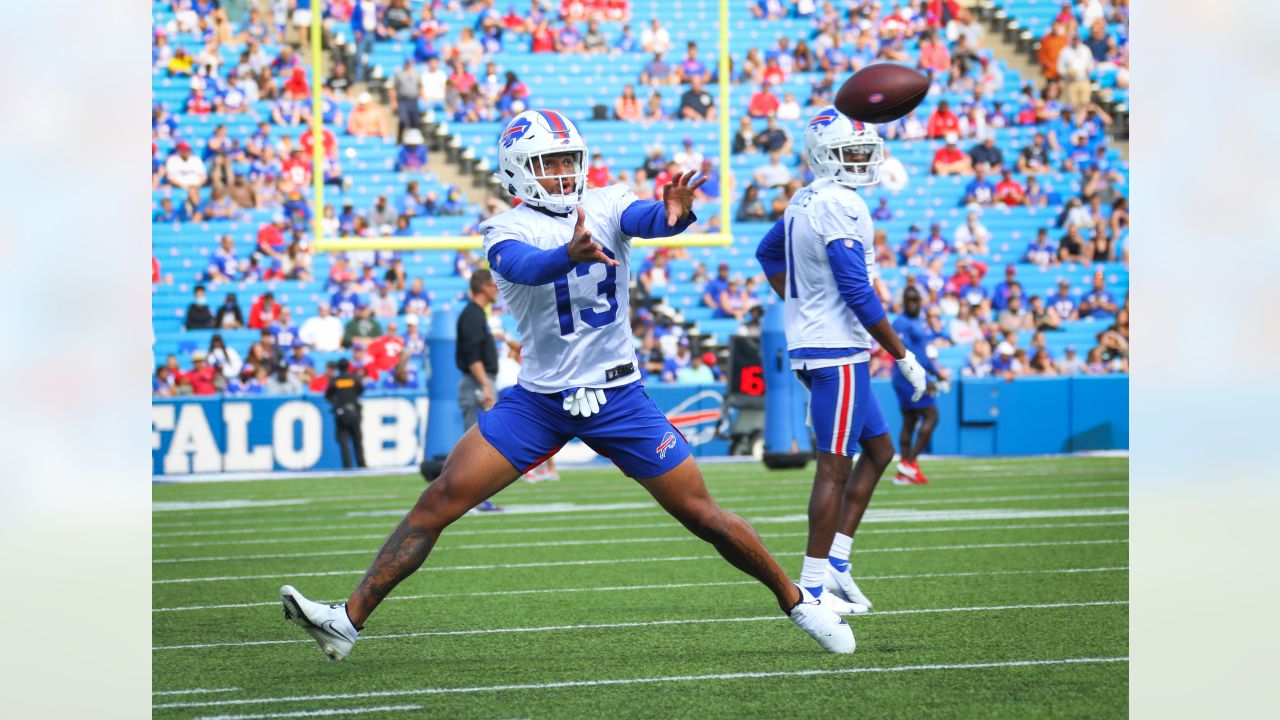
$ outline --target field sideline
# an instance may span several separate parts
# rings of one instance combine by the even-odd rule
[[[925,464],[931,485],[901,488],[883,480],[854,546],[853,570],[876,611],[851,620],[859,646],[854,656],[829,656],[778,611],[772,596],[661,512],[642,489],[613,469],[570,470],[558,482],[514,485],[495,499],[507,512],[464,518],[443,535],[427,566],[403,583],[372,619],[346,663],[327,663],[307,635],[284,621],[276,591],[286,581],[316,600],[344,600],[379,545],[424,486],[416,475],[153,485],[153,716],[238,719],[313,717],[434,718],[642,718],[843,717],[1112,717],[1128,712],[1128,458],[1119,457],[935,460]],[[771,472],[755,464],[704,465],[708,486],[721,504],[751,520],[785,568],[797,576],[805,541],[807,496],[812,470]]]

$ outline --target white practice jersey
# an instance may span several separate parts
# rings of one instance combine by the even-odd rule
[[[793,369],[827,367],[868,360],[872,339],[841,295],[829,263],[827,244],[833,242],[861,242],[865,251],[869,282],[873,283],[876,277],[872,219],[866,201],[854,190],[825,178],[814,181],[794,194],[785,213],[787,272],[785,294],[786,331]],[[822,357],[842,348],[857,348],[861,350],[832,357]],[[820,357],[796,358],[796,354],[806,354]]]
[[[621,212],[638,199],[627,186],[618,184],[603,188],[586,190],[580,206],[586,215],[585,226],[600,245],[621,264],[615,267],[599,263],[581,264],[552,283],[534,286],[507,281],[502,275],[501,255],[490,266],[502,297],[516,319],[522,350],[518,384],[533,392],[552,393],[575,387],[616,387],[639,380],[629,321],[629,291],[631,238],[623,234],[620,225]],[[570,243],[577,218],[576,211],[565,218],[554,217],[522,204],[482,223],[484,253],[503,240],[516,240],[546,251]],[[633,371],[627,374],[609,378],[610,370],[630,364]]]

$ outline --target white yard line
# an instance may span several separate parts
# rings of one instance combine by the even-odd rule
[[[188,695],[235,692],[241,689],[237,687],[230,687],[228,688],[200,688],[158,691],[153,692],[152,695],[157,697],[162,696]]]
[[[424,709],[422,705],[388,705],[384,706],[328,709],[246,714],[206,716],[201,716],[196,720],[267,720],[289,718],[325,717],[347,715],[362,715],[370,713],[401,711],[415,711]]]
[[[827,669],[709,674],[705,675],[679,675],[637,678],[628,678],[462,687],[443,687],[336,694],[291,696],[188,703],[170,703],[153,705],[153,709],[162,709],[184,707],[206,707],[393,697],[501,692],[662,683],[669,683],[854,674],[1008,668],[1079,664],[1128,663],[1128,657],[1035,659],[976,663],[906,665],[894,666],[867,666]]]
[[[521,487],[512,499],[571,502],[593,500],[599,495],[601,500],[619,493],[635,494],[639,490],[633,485],[599,492],[581,488],[576,480],[568,484],[553,488],[543,486],[527,489]],[[963,485],[933,486],[926,488],[897,488],[886,483],[878,489],[878,498],[886,500],[902,498],[914,493],[929,495],[1008,490],[1012,483],[993,485]],[[161,522],[152,524],[154,529],[205,527],[222,527],[238,525],[271,523],[273,519],[266,517],[225,518],[193,520],[186,522]],[[1098,480],[1016,483],[1017,490],[1055,488],[1073,488],[1127,485],[1127,479]],[[717,489],[711,481],[707,483],[717,501],[726,502],[761,498],[758,493],[735,496],[729,494],[742,489],[746,481],[734,481],[730,487]],[[345,498],[316,496],[308,498],[314,503]],[[265,496],[254,500],[273,501],[287,499],[280,496]],[[795,482],[785,480],[786,484],[810,484],[812,479],[805,478]],[[775,480],[767,484],[769,488],[785,482]],[[406,494],[402,498],[410,504],[415,498]],[[792,495],[802,495],[804,488],[798,488]],[[383,495],[387,499],[401,497],[394,495]]]
[[[219,508],[218,503],[233,502],[237,504],[225,506],[223,512],[219,512],[219,520],[240,520],[287,521],[300,515],[314,515],[318,512],[329,512],[333,509],[320,510],[310,506],[309,498],[285,498],[285,500],[261,500],[263,507],[281,506],[270,512],[261,512],[252,505],[257,501],[204,501],[191,503],[192,507],[179,507],[184,503],[174,503],[175,507],[158,507],[162,510],[196,512]],[[393,507],[370,507],[366,505],[351,507],[346,514],[350,518],[363,518],[367,516],[404,515],[414,498],[395,495],[378,496],[356,496],[374,500],[381,498],[400,501]],[[512,515],[522,511],[528,514],[557,514],[561,512],[583,512],[592,510],[569,500],[557,501],[552,497],[538,495],[535,500],[549,500],[547,509],[538,509],[539,503],[532,503],[527,510],[520,510],[523,503],[511,502],[507,506]],[[728,506],[732,503],[765,500],[784,500],[804,494],[804,487],[794,491],[775,493],[750,493],[746,495],[717,495],[716,500]],[[602,509],[615,506],[619,511],[636,507],[654,507],[653,501],[640,494],[635,501],[604,503]],[[906,507],[915,503],[950,502],[964,502],[983,498],[925,498],[906,502]],[[591,493],[578,488],[572,488],[567,497],[579,499]],[[890,491],[895,498],[905,498],[916,493],[901,491]],[[1010,483],[1008,487],[995,489],[1020,489],[1019,484]],[[627,488],[628,495],[636,495],[636,488]],[[322,502],[337,502],[339,498],[325,498]],[[1051,483],[1051,487],[1064,487],[1064,483]],[[961,492],[971,492],[964,488],[951,488]],[[211,507],[201,507],[202,502],[212,503]],[[919,489],[919,496],[929,489]]]
[[[475,594],[474,598],[484,598],[497,596],[598,592],[621,592],[643,590],[757,585],[755,580],[713,582],[649,584],[641,585],[489,591]],[[1073,574],[1107,572],[1126,572],[1129,568],[1125,566],[1108,567],[959,572],[929,573],[890,575],[859,575],[857,579],[863,581],[899,580],[1038,574]],[[152,612],[180,612],[263,607],[280,607],[280,600],[264,602],[240,603],[213,605],[165,607],[154,608]],[[457,593],[432,593],[412,595],[394,595],[387,597],[385,601],[403,601],[460,597]]]
[[[214,530],[192,530],[154,533],[153,538],[257,534],[273,531],[295,531],[300,527],[313,527],[318,531],[340,529],[356,529],[388,526],[367,524],[347,525],[339,521],[306,526],[277,520],[268,523],[266,528],[257,527]],[[1114,497],[1128,497],[1128,492],[1114,493],[1096,493],[935,499],[931,502],[875,502],[869,513],[881,514],[880,510],[910,510],[919,505],[970,502],[1003,502],[1015,500]],[[596,518],[610,519],[630,517],[665,516],[665,512],[650,502],[631,504],[648,510],[638,513],[591,515],[576,516],[574,520]],[[749,508],[729,508],[738,514],[804,508],[804,498],[798,498],[795,503]],[[396,509],[364,512],[359,517],[402,517],[409,508],[403,507]],[[459,521],[467,525],[480,520],[503,519],[511,516],[504,512],[477,516],[467,516]],[[473,533],[503,531],[542,531],[542,528],[520,526],[512,527],[478,529],[469,531]],[[529,523],[565,521],[557,517],[544,518],[527,518],[522,521]],[[993,512],[1016,512],[1014,508],[993,508]],[[161,542],[153,547],[166,547]],[[565,509],[565,513],[579,512]]]
[[[619,563],[687,561],[720,558],[719,554],[694,556],[558,561],[452,566],[429,566],[421,568],[417,572],[433,572],[467,570],[480,570],[605,564]],[[859,555],[871,553],[1011,548],[1127,543],[1129,539],[1101,539],[1022,543],[995,543],[954,545],[895,547],[859,549]],[[152,580],[153,585],[251,580],[364,574],[364,569],[298,573],[277,573],[256,575],[179,578]]]
[[[786,616],[777,613],[772,615],[734,618],[708,618],[678,619],[613,623],[494,628],[439,631],[427,631],[361,636],[365,640],[408,639],[410,638],[534,633],[539,632],[631,628],[679,625],[772,621],[785,620]],[[942,613],[1054,609],[1065,608],[1128,605],[1128,600],[1024,604],[966,607],[906,609],[901,610],[879,611],[858,617],[858,621],[863,623],[866,619],[888,616]],[[310,644],[315,641],[308,639],[293,639],[178,645],[153,647],[153,651],[183,650],[289,644]]]
[[[440,546],[442,551],[575,546],[702,541],[688,532],[674,536],[627,538],[601,538],[582,540],[567,540],[449,545]],[[181,564],[195,562],[211,562],[322,557],[349,555],[371,555],[377,551],[378,547],[367,547],[362,549],[307,552],[224,556],[185,557],[154,559],[152,564]],[[894,534],[932,532],[956,532],[996,530],[1040,529],[1125,526],[1128,522],[1106,522],[1102,523],[1052,523],[1017,525],[987,525],[938,528],[907,528],[888,530],[865,529],[861,534]],[[807,537],[807,532],[759,533],[763,538],[784,538]]]

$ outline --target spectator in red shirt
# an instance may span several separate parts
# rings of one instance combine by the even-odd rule
[[[295,100],[306,100],[310,98],[310,92],[307,81],[306,72],[302,67],[294,67],[291,72],[289,79],[283,84],[283,91],[288,98]]]
[[[773,86],[783,83],[786,79],[786,72],[780,65],[776,56],[772,56],[767,58],[765,67],[763,71],[763,80]]]
[[[597,151],[592,154],[592,161],[588,168],[587,179],[589,188],[601,188],[610,184],[610,175],[608,167],[605,163],[602,154]]]
[[[951,62],[951,56],[944,40],[938,38],[932,30],[923,34],[920,44],[919,63],[920,69],[938,74],[947,72],[950,68]]]
[[[267,256],[273,259],[280,259],[287,248],[282,231],[288,228],[287,221],[282,217],[277,217],[273,223],[264,224],[257,233],[257,253]]]
[[[211,113],[213,109],[212,103],[204,97],[202,90],[193,88],[190,95],[186,102],[185,110],[187,114],[196,115],[207,115]]]
[[[1002,174],[1002,180],[996,184],[994,200],[998,203],[1003,203],[1008,206],[1019,206],[1025,202],[1025,188],[1014,178],[1011,170],[1005,169]]]
[[[248,324],[248,328],[263,329],[280,318],[281,306],[275,302],[273,293],[267,292],[255,300],[251,308]]]
[[[379,374],[394,369],[398,362],[404,347],[404,341],[398,334],[398,326],[393,320],[387,324],[386,333],[369,343],[367,348],[368,362]]]
[[[335,158],[337,153],[337,141],[333,132],[325,127],[322,132],[322,139],[325,157],[331,160]],[[309,130],[302,133],[298,139],[299,145],[309,163],[312,154],[313,146],[312,134]]]
[[[954,132],[946,135],[945,145],[935,152],[931,168],[932,173],[939,176],[954,175],[973,175],[972,158],[957,147],[957,136]]]
[[[531,38],[531,43],[530,52],[535,53],[543,53],[554,52],[555,48],[555,34],[550,27],[548,21],[544,16],[530,32]]]
[[[949,109],[949,103],[945,100],[941,100],[928,121],[927,126],[927,133],[930,138],[941,138],[950,134],[959,132],[959,118]]]
[[[321,374],[317,374],[310,382],[308,386],[309,391],[322,394],[327,390],[330,379],[336,374],[336,361],[328,361],[326,364],[325,372]]]
[[[752,117],[758,118],[771,116],[775,114],[780,104],[778,98],[770,90],[771,84],[767,81],[763,82],[760,90],[751,97],[748,108],[748,114]]]
[[[201,396],[215,395],[217,391],[215,380],[218,374],[214,368],[206,363],[206,355],[205,351],[197,349],[192,354],[193,369],[181,374],[179,378],[180,383],[189,385],[191,389],[191,394]]]

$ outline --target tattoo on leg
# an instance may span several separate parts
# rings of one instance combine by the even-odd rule
[[[721,510],[725,522],[719,527],[712,529],[704,536],[730,564],[764,584],[774,593],[784,611],[790,601],[792,584],[775,560],[768,552],[753,527],[737,515]]]
[[[387,539],[353,593],[348,604],[348,612],[353,622],[359,627],[397,584],[414,572],[422,565],[437,539],[437,534],[422,527],[411,526],[407,516]]]

